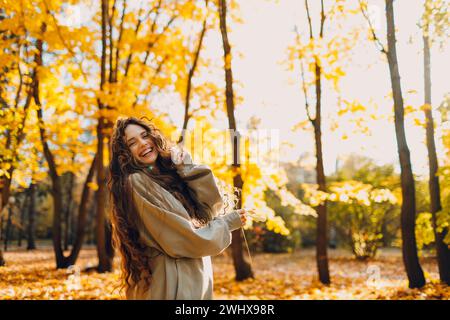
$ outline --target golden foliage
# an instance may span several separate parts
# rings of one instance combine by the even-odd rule
[[[375,188],[368,184],[365,184],[358,181],[350,180],[347,181],[330,183],[329,192],[325,192],[318,190],[318,186],[315,184],[301,184],[305,191],[305,198],[309,201],[310,205],[314,207],[322,204],[326,201],[340,202],[349,204],[354,203],[365,206],[369,206],[375,203],[387,202],[394,204],[399,202],[395,194],[388,189],[384,188]]]

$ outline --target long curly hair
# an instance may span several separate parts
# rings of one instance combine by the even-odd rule
[[[132,173],[142,171],[177,198],[186,209],[195,225],[202,226],[212,220],[212,212],[208,204],[199,202],[195,192],[181,179],[171,158],[170,148],[176,144],[167,139],[153,123],[133,117],[119,118],[116,122],[114,127],[110,146],[111,160],[109,167],[110,173],[108,183],[112,204],[111,220],[112,224],[113,245],[118,251],[121,257],[121,268],[122,288],[129,288],[143,280],[148,289],[152,278],[150,267],[150,258],[146,253],[147,246],[141,242],[136,222],[140,219],[132,199],[132,188],[129,177]],[[159,170],[158,174],[154,173],[134,158],[125,140],[125,129],[131,124],[141,126],[150,136],[158,152],[158,156],[155,163]]]

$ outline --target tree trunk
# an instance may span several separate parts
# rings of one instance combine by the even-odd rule
[[[78,211],[78,220],[76,226],[76,233],[74,243],[72,247],[71,253],[67,259],[68,260],[67,264],[71,265],[75,264],[84,241],[86,231],[85,233],[88,211],[88,207],[90,192],[89,184],[93,181],[93,178],[97,164],[98,159],[97,154],[92,161],[91,165],[84,183],[79,206]]]
[[[234,268],[236,273],[235,280],[240,281],[254,277],[253,271],[251,267],[243,253],[243,238],[241,228],[232,232],[232,239],[231,248]],[[240,173],[234,177],[233,182],[235,188],[242,190],[243,182]],[[241,208],[242,204],[242,199],[240,194],[238,200],[237,208]]]
[[[0,213],[3,208],[3,207],[7,205],[8,200],[10,196],[11,185],[12,179],[12,175],[11,168],[12,170],[11,166],[8,171],[8,172],[10,176],[9,178],[5,176],[1,178],[2,180],[0,184],[2,186],[1,191],[1,198]],[[6,148],[7,150],[9,147],[7,141]]]
[[[78,217],[77,232],[74,245],[73,246],[69,256],[64,256],[61,235],[61,217],[62,207],[61,180],[56,171],[56,166],[51,152],[45,139],[45,134],[42,129],[41,138],[43,141],[45,156],[50,169],[50,175],[52,179],[52,193],[54,204],[53,241],[57,268],[67,268],[75,263],[82,247],[85,229],[85,224],[87,213],[87,201],[89,197],[90,190],[88,185],[92,180],[98,158],[97,154],[93,160],[84,184],[78,213]],[[38,117],[42,122],[42,110],[38,108]]]
[[[89,207],[89,211],[88,222],[87,221],[88,226],[88,230],[87,234],[88,236],[87,243],[91,245],[96,244],[95,233],[95,228],[96,208],[96,203],[95,199],[93,199],[90,203]],[[95,194],[94,196],[93,198],[95,198]]]
[[[8,248],[8,244],[11,233],[12,224],[12,220],[13,210],[11,206],[13,205],[9,204],[8,209],[8,214],[6,227],[4,241],[4,251],[6,252]]]
[[[97,167],[97,180],[98,188],[96,192],[97,209],[96,216],[96,239],[98,259],[99,263],[97,268],[98,272],[108,272],[112,270],[112,260],[109,256],[107,251],[106,214],[105,208],[106,204],[106,169],[104,165],[104,142],[105,138],[104,129],[106,127],[107,121],[104,117],[100,116],[98,121],[97,130],[97,154],[98,158]],[[102,90],[106,81],[107,37],[107,27],[109,4],[109,0],[102,0],[101,5],[101,9],[102,17],[101,21],[102,39],[102,47],[100,71],[101,75],[100,90]],[[100,110],[105,108],[101,101],[98,101],[98,105]]]
[[[34,98],[37,108],[37,113],[40,126],[40,136],[43,146],[43,152],[49,168],[49,173],[52,183],[52,189],[51,189],[54,206],[53,227],[52,236],[57,268],[66,268],[75,263],[77,257],[82,244],[82,233],[84,233],[84,222],[86,214],[86,203],[88,196],[84,195],[89,192],[88,184],[92,181],[93,169],[98,160],[98,154],[94,158],[91,167],[85,182],[82,198],[80,203],[79,220],[80,225],[78,227],[76,243],[68,257],[64,256],[62,244],[61,229],[61,213],[63,210],[63,200],[61,180],[57,172],[57,169],[53,154],[48,145],[45,130],[45,125],[43,121],[43,116],[42,107],[39,96],[39,80],[37,76],[34,80],[33,93]],[[37,42],[36,64],[42,67],[42,54],[43,44],[40,38]],[[41,30],[43,34],[46,29],[43,23]]]
[[[430,46],[428,34],[428,25],[425,25],[423,40],[424,46],[424,76],[425,106],[424,110],[426,119],[426,136],[429,165],[429,186],[431,211],[435,238],[435,243],[439,270],[440,280],[448,285],[450,284],[450,251],[444,240],[447,230],[447,228],[440,232],[438,230],[436,213],[442,210],[440,195],[440,191],[439,176],[437,175],[438,167],[438,161],[436,151],[434,136],[434,124],[431,106],[431,75],[430,62],[431,58],[430,51]]]
[[[315,66],[315,78],[316,100],[316,116],[314,122],[314,132],[316,152],[316,177],[318,186],[318,190],[326,192],[326,180],[324,171],[322,147],[321,124],[321,93],[322,95],[321,78],[322,74],[321,67],[316,59]],[[324,284],[330,284],[330,279],[327,253],[328,241],[327,232],[328,234],[327,225],[327,204],[325,202],[316,208],[317,215],[316,258],[320,282]]]
[[[220,26],[224,52],[225,77],[226,85],[226,101],[227,113],[229,124],[229,129],[231,129],[231,135],[233,150],[233,161],[232,168],[234,175],[233,181],[234,187],[242,190],[243,182],[240,171],[239,146],[239,133],[236,129],[236,125],[234,113],[234,104],[233,81],[231,65],[231,48],[228,39],[226,20],[226,0],[219,0],[218,6],[219,10]],[[254,276],[250,265],[244,255],[243,250],[243,240],[241,234],[241,228],[232,232],[232,242],[231,247],[234,267],[236,274],[236,280],[240,281]],[[237,208],[241,208],[242,202],[241,193],[238,194],[238,203]]]
[[[52,183],[52,187],[51,191],[54,205],[52,233],[53,246],[55,254],[57,268],[61,268],[63,264],[64,260],[61,243],[61,213],[63,209],[62,195],[61,182],[57,172],[54,156],[49,147],[45,131],[45,126],[43,122],[43,114],[39,91],[39,77],[37,73],[33,80],[33,96],[37,109],[37,114],[39,125],[40,136],[43,147],[43,152],[49,168],[49,173]],[[42,67],[43,63],[42,54],[43,56],[43,42],[40,37],[37,41],[36,47],[37,51],[35,56],[35,60],[37,67]],[[41,33],[44,34],[46,30],[46,24],[42,22],[41,29]]]
[[[24,234],[25,216],[27,202],[29,202],[29,195],[28,192],[21,207],[20,214],[20,225],[18,231],[18,244],[17,242],[18,247],[21,247],[22,245],[22,241]]]
[[[61,242],[61,214],[63,210],[62,191],[61,186],[62,188],[61,180],[57,172],[54,156],[50,149],[48,144],[43,121],[43,116],[42,107],[39,96],[39,80],[36,76],[34,88],[34,97],[37,108],[38,107],[37,111],[40,128],[40,135],[43,148],[43,152],[49,168],[49,173],[52,183],[51,191],[54,205],[52,233],[53,246],[56,260],[56,267],[59,268],[63,267],[64,259]],[[42,67],[42,40],[39,39],[37,47],[38,51],[37,65]],[[43,24],[45,30],[45,24]]]
[[[4,236],[3,229],[3,223],[4,219],[3,214],[2,208],[3,210],[3,201],[1,197],[0,198],[0,240],[3,240],[3,234]],[[4,266],[5,264],[5,262],[1,248],[0,249],[0,266]],[[0,180],[0,184],[2,183]]]
[[[73,194],[73,189],[75,178],[75,177],[74,173],[70,172],[69,173],[69,180],[67,184],[66,192],[67,194],[64,215],[64,250],[68,250],[69,248],[69,237],[71,218]],[[74,161],[75,155],[73,155],[72,159],[72,163]]]
[[[387,55],[389,66],[392,89],[394,100],[395,128],[401,171],[402,200],[401,213],[402,249],[404,263],[409,283],[409,288],[419,288],[425,286],[425,280],[423,272],[419,262],[417,251],[415,232],[416,203],[415,200],[415,183],[412,171],[410,156],[410,152],[407,143],[404,125],[404,108],[396,49],[395,25],[394,18],[393,0],[386,0],[386,12],[387,30],[388,50]]]
[[[110,249],[110,234],[108,231],[108,224],[106,218],[106,177],[105,168],[102,161],[103,153],[100,149],[103,149],[103,144],[100,140],[104,138],[102,134],[99,134],[99,147],[97,151],[99,154],[99,164],[97,164],[97,177],[98,189],[96,193],[97,210],[96,215],[96,239],[98,258],[99,263],[97,268],[99,273],[112,271],[112,260],[110,254],[112,253]]]
[[[315,79],[314,84],[316,101],[315,106],[315,118],[311,117],[309,109],[308,94],[306,82],[304,75],[302,61],[300,61],[304,95],[305,95],[305,107],[308,118],[314,129],[314,134],[316,157],[316,181],[318,186],[318,190],[325,192],[327,191],[326,183],[326,179],[324,171],[322,146],[321,123],[322,71],[318,55],[314,57],[314,73]],[[327,201],[316,207],[317,218],[316,241],[316,261],[318,272],[320,282],[327,285],[330,284],[330,280],[327,251],[328,246],[327,211]],[[305,0],[305,10],[306,10],[310,42],[316,41],[313,31],[313,27],[308,0]],[[321,1],[319,39],[322,39],[324,34],[324,26],[326,18],[323,1]]]
[[[69,218],[70,219],[69,228],[69,239],[68,241],[70,246],[73,246],[75,242],[76,226],[76,221],[77,221],[75,213],[74,215],[74,210],[78,212],[79,208],[74,202],[74,205],[72,209],[72,211]]]
[[[4,222],[4,218],[2,213],[0,213],[0,240],[1,242],[4,238],[4,229],[3,231],[4,227],[3,229]]]
[[[66,206],[64,214],[64,235],[63,237],[64,241],[63,246],[64,250],[68,250],[69,248],[69,230],[70,224],[69,226],[70,220],[70,204],[66,204]]]
[[[35,238],[35,213],[36,215],[35,208],[35,198],[36,194],[35,189],[35,184],[31,182],[29,189],[29,196],[30,198],[28,212],[28,216],[27,237],[27,250],[32,250],[36,249]]]

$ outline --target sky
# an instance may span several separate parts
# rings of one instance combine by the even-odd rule
[[[233,46],[233,75],[240,84],[237,90],[243,98],[243,103],[235,108],[239,126],[244,128],[248,119],[253,115],[261,118],[260,128],[279,130],[281,140],[294,144],[293,148],[282,148],[281,158],[287,161],[296,161],[301,154],[306,152],[314,156],[314,141],[311,133],[299,131],[292,132],[291,128],[297,123],[306,119],[303,95],[300,86],[299,75],[290,71],[281,63],[287,59],[287,49],[294,41],[294,25],[298,26],[299,30],[305,30],[306,24],[303,1],[285,0],[276,1],[256,0],[240,1],[240,15],[242,23],[230,23],[230,40]],[[324,106],[323,143],[326,174],[332,173],[335,169],[336,159],[353,152],[368,156],[376,160],[379,164],[398,163],[394,124],[381,121],[369,125],[374,135],[370,136],[349,133],[349,138],[343,142],[339,135],[329,129],[330,121],[335,113],[335,97],[325,92],[323,102]],[[422,0],[395,1],[397,33],[397,47],[403,92],[405,96],[405,105],[420,106],[423,102],[422,38],[417,24],[422,13]],[[363,41],[355,48],[350,67],[341,82],[342,97],[367,103],[371,99],[382,110],[392,110],[392,102],[389,96],[391,90],[388,65],[385,58],[372,42]],[[436,47],[432,47],[432,97],[435,104],[442,102],[445,93],[449,92],[447,74],[449,53],[447,45],[442,52]],[[409,121],[406,125],[407,140],[409,145],[414,173],[419,175],[427,173],[428,165],[424,129],[413,126]],[[370,1],[370,8],[376,30],[382,40],[385,36],[384,1]],[[205,56],[214,56],[222,53],[220,45],[221,40],[214,36],[210,36],[205,39]],[[355,23],[365,24],[361,17],[354,17]],[[437,141],[438,153],[442,155],[442,145]],[[226,127],[226,122],[222,121],[216,125]],[[310,1],[314,9],[315,1]],[[417,93],[407,93],[415,89]]]
[[[236,116],[238,128],[244,129],[252,116],[262,119],[259,128],[278,133],[280,143],[287,142],[293,147],[281,146],[279,158],[283,161],[297,161],[302,154],[309,154],[303,165],[314,165],[314,140],[311,132],[300,130],[293,132],[292,128],[299,122],[306,120],[305,101],[300,85],[300,76],[298,72],[288,71],[285,63],[288,57],[287,48],[294,43],[294,25],[302,33],[307,31],[306,17],[303,1],[291,0],[239,0],[239,15],[242,21],[238,23],[229,19],[229,38],[232,45],[234,86],[236,94],[242,97],[243,102],[236,105]],[[334,173],[337,158],[341,162],[349,153],[357,153],[372,158],[379,164],[394,163],[399,172],[394,123],[385,121],[370,121],[369,126],[372,136],[352,133],[350,128],[342,126],[336,131],[330,130],[332,120],[344,124],[345,120],[336,118],[337,101],[335,96],[325,83],[323,93],[323,148],[326,174]],[[360,101],[364,105],[377,106],[380,114],[393,114],[389,71],[386,59],[373,42],[365,40],[359,42],[352,51],[352,55],[347,63],[346,74],[340,81],[341,95],[344,99]],[[397,0],[394,7],[397,32],[397,50],[405,105],[419,106],[423,104],[423,63],[421,30],[418,25],[422,12],[423,0]],[[447,75],[449,71],[449,49],[447,43],[444,48],[432,47],[432,99],[435,107],[439,105],[449,90]],[[414,174],[427,175],[428,164],[424,130],[412,124],[412,119],[408,118],[406,124],[407,141],[410,149]],[[211,74],[204,75],[223,83],[223,51],[219,30],[214,30],[205,36],[202,57],[212,59]],[[179,97],[169,95],[158,100],[158,108],[166,110],[175,124],[183,124],[182,102]],[[378,36],[383,42],[385,38],[385,9],[383,0],[370,0],[369,10]],[[443,150],[439,137],[440,127],[435,129],[438,158],[442,156]],[[313,22],[317,18],[319,1],[310,1]],[[215,121],[214,127],[225,130],[229,124],[224,117]],[[367,28],[361,14],[351,17],[352,23]],[[338,31],[326,28],[325,32],[331,34]],[[129,2],[139,7],[140,0]],[[349,138],[344,141],[340,138],[345,133]],[[356,6],[356,0],[346,2]],[[332,2],[325,0],[325,7]],[[436,110],[433,115],[438,118]]]

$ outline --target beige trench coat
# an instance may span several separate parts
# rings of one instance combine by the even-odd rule
[[[150,286],[147,290],[140,284],[135,284],[126,290],[126,299],[176,300],[197,299],[195,300],[213,299],[213,273],[211,257],[217,255],[226,249],[231,243],[231,231],[241,228],[242,224],[239,213],[235,210],[221,216],[217,215],[223,206],[222,200],[212,172],[208,166],[192,164],[189,153],[187,164],[182,163],[177,165],[177,171],[182,179],[196,192],[200,201],[205,202],[213,208],[213,220],[203,227],[199,228],[194,227],[184,206],[168,191],[143,172],[134,173],[130,177],[134,202],[139,216],[138,227],[141,241],[148,246],[148,254],[153,257],[151,265],[152,277]]]

